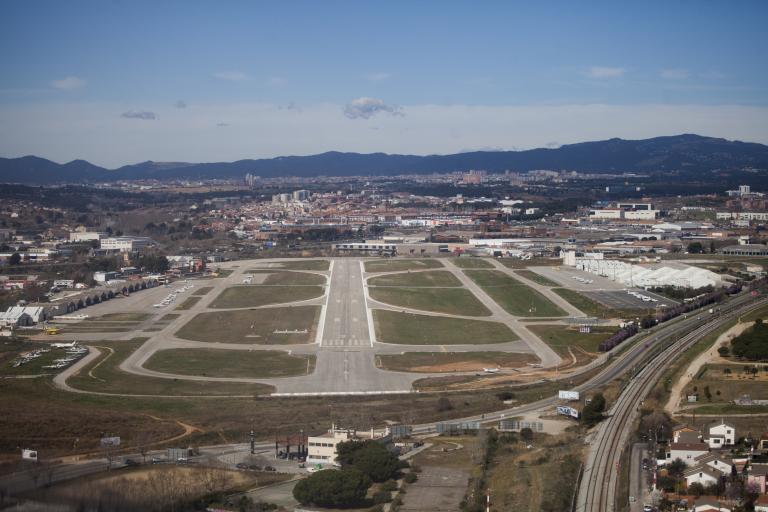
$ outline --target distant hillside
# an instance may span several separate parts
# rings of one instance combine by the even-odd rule
[[[38,184],[103,181],[120,179],[227,178],[241,177],[247,172],[264,177],[297,176],[307,177],[320,176],[421,174],[483,169],[491,172],[524,171],[539,169],[586,171],[599,173],[665,171],[705,172],[715,170],[768,169],[768,146],[689,134],[640,140],[615,139],[566,145],[556,149],[537,149],[521,151],[495,151],[426,156],[329,152],[310,156],[289,156],[276,158],[214,163],[146,162],[108,170],[80,160],[59,164],[34,156],[12,159],[0,159],[0,182]]]

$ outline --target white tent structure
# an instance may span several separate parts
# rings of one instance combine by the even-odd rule
[[[645,288],[665,286],[671,286],[696,289],[707,286],[719,286],[722,284],[720,275],[708,270],[675,262],[671,262],[648,265],[636,265],[616,260],[599,260],[587,258],[576,258],[576,268],[605,277],[630,287],[638,287]]]

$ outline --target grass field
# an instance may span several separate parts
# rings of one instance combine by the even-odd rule
[[[306,285],[321,286],[326,283],[325,277],[321,275],[301,272],[282,272],[270,273],[261,284],[266,285]]]
[[[395,274],[378,276],[370,278],[367,283],[371,286],[425,287],[462,287],[461,282],[449,271],[438,270],[431,271]]]
[[[63,369],[53,369],[43,368],[43,366],[52,365],[54,360],[66,357],[68,355],[65,349],[50,348],[50,351],[42,354],[38,357],[26,363],[14,368],[12,364],[14,360],[22,354],[30,352],[36,349],[47,348],[44,344],[25,342],[10,342],[2,347],[5,350],[0,351],[0,376],[36,375],[45,374],[54,374],[59,373]]]
[[[577,348],[589,353],[594,353],[598,352],[598,344],[609,337],[617,329],[613,328],[592,327],[592,333],[580,333],[577,328],[569,328],[565,326],[557,325],[528,325],[527,327],[544,341],[558,353],[561,357],[566,358],[570,357],[568,348],[576,349]]]
[[[496,322],[492,322],[420,315],[382,310],[374,310],[373,315],[377,338],[379,342],[398,344],[438,345],[502,343],[519,339],[506,325]]]
[[[408,352],[401,354],[387,354],[377,355],[377,365],[383,369],[396,371],[434,373],[439,372],[468,371],[480,371],[484,368],[516,368],[525,366],[531,363],[538,363],[539,359],[531,354],[490,351],[488,352]]]
[[[282,268],[288,270],[299,270],[322,271],[327,271],[330,267],[330,260],[314,259],[295,259],[297,260],[274,262],[269,265],[280,265],[276,269]],[[265,270],[265,268],[255,269],[258,270]]]
[[[110,322],[140,322],[149,318],[152,314],[137,312],[123,312],[119,313],[111,313],[95,317],[89,317],[84,321],[93,322],[107,321]]]
[[[237,395],[256,395],[270,393],[275,389],[270,386],[258,384],[192,381],[139,376],[119,370],[119,364],[143,344],[143,341],[121,341],[117,342],[97,342],[88,344],[99,348],[101,355],[98,360],[90,364],[76,375],[67,380],[67,384],[78,389],[108,393],[122,393],[136,395],[222,395],[226,394]]]
[[[476,257],[465,257],[461,258],[454,258],[450,260],[457,266],[463,269],[489,269],[493,268],[493,264],[486,260]]]
[[[468,290],[461,288],[404,288],[386,287],[378,288],[374,287],[369,289],[370,296],[375,300],[396,306],[421,310],[467,316],[490,316],[491,312]]]
[[[163,316],[156,321],[163,323],[168,323],[174,320],[175,320],[181,316],[181,314],[177,313],[168,313]]]
[[[732,402],[746,394],[756,400],[768,400],[768,365],[761,363],[755,365],[725,364],[705,364],[693,378],[684,391],[684,395],[699,394],[699,402]],[[757,373],[753,374],[747,370],[754,367],[758,369]],[[707,388],[709,390],[710,398],[705,397]]]
[[[202,296],[190,296],[178,305],[176,306],[175,310],[189,310],[194,306],[201,300]]]
[[[376,260],[366,261],[364,265],[366,273],[418,270],[442,268],[443,266],[439,260],[431,259],[382,259]]]
[[[226,288],[210,305],[211,308],[225,309],[255,307],[306,300],[322,296],[324,292],[324,288],[317,286],[279,286],[239,285]]]
[[[546,277],[539,274],[533,271],[529,270],[517,270],[516,273],[520,275],[541,285],[551,287],[560,286],[559,284]]]
[[[315,355],[291,355],[283,351],[262,350],[248,351],[212,349],[170,349],[155,352],[143,366],[148,369],[166,373],[200,376],[238,378],[263,378],[307,375],[314,370]]]
[[[566,313],[538,292],[523,283],[500,271],[494,270],[468,270],[464,272],[502,307],[510,314],[523,317],[549,317],[566,316]]]
[[[296,306],[292,307],[280,307],[251,310],[240,310],[202,313],[198,315],[176,332],[177,337],[196,341],[230,343],[273,344],[302,344],[314,341],[320,310],[320,306]],[[281,334],[274,331],[288,330],[302,331],[306,329],[306,333],[291,333]]]
[[[192,295],[197,296],[203,296],[210,292],[214,288],[210,286],[205,286],[197,289],[192,292]]]

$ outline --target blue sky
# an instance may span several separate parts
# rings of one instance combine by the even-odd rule
[[[685,131],[768,143],[768,68],[764,24],[768,16],[768,2],[575,2],[549,2],[541,7],[532,2],[165,2],[111,1],[44,2],[7,0],[0,5],[0,156],[35,154],[59,161],[82,158],[112,167],[145,159],[211,161],[319,152],[328,150],[443,153],[482,148],[518,149],[616,136],[637,138]]]

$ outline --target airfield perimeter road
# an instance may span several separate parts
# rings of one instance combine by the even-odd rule
[[[659,345],[658,350],[653,348],[653,355],[626,386],[608,413],[607,419],[600,424],[591,442],[578,494],[576,510],[580,512],[611,512],[616,510],[617,489],[621,466],[625,461],[623,453],[638,415],[639,406],[661,377],[672,362],[680,355],[698,341],[716,329],[749,311],[760,307],[768,303],[768,298],[755,299],[748,294],[744,294],[723,307],[714,315],[703,313],[696,317],[698,323],[689,325],[685,322],[676,326],[668,342]]]

